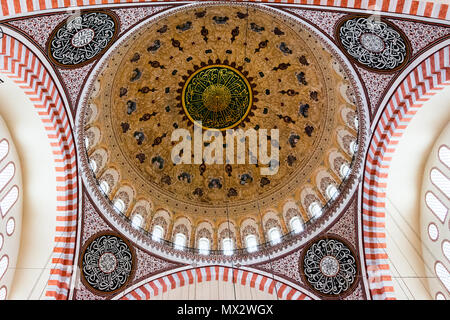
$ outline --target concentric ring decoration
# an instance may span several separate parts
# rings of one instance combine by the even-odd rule
[[[101,233],[93,236],[88,240],[83,248],[80,261],[81,279],[85,285],[99,295],[113,293],[124,288],[132,277],[135,267],[135,255],[131,245],[125,240],[115,234],[109,233]]]
[[[66,19],[56,27],[49,38],[47,45],[47,52],[49,57],[52,62],[60,67],[73,68],[82,66],[92,61],[106,51],[116,38],[118,34],[119,26],[118,18],[112,12],[104,11],[84,11],[77,15],[72,16]]]
[[[249,82],[246,78],[238,69],[222,64],[206,65],[192,73],[184,85],[182,92],[182,107],[190,121],[194,123],[201,122],[204,129],[217,130],[224,130],[235,127],[247,117],[252,105],[253,95],[251,87]]]
[[[394,72],[404,67],[409,60],[411,54],[410,45],[405,34],[393,24],[377,16],[346,16],[337,23],[335,30],[335,37],[339,46],[348,57],[357,64],[362,67],[372,71],[383,72]]]
[[[322,296],[341,298],[351,293],[358,282],[359,269],[355,254],[348,243],[341,238],[335,237],[324,237],[312,241],[304,250],[300,259],[300,272],[304,280],[313,291]]]

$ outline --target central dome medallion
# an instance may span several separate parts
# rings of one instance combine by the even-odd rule
[[[230,66],[222,65],[212,65],[201,68],[196,71],[189,77],[184,86],[182,92],[182,106],[188,117],[192,122],[199,124],[206,129],[214,129],[223,130],[235,127],[246,118],[249,112],[252,104],[252,91],[249,82],[240,71]]]

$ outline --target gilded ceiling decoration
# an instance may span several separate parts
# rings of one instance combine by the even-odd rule
[[[300,262],[300,269],[303,276],[312,289],[322,295],[329,296],[335,296],[346,295],[351,292],[357,282],[358,269],[356,260],[356,256],[348,246],[340,240],[326,237],[313,242],[302,254]]]
[[[407,38],[397,27],[381,18],[376,16],[369,16],[365,17],[352,17],[343,19],[336,29],[337,38],[339,39],[344,51],[360,65],[369,69],[379,71],[394,71],[403,67],[410,57],[410,47]]]
[[[287,197],[298,197],[303,183],[314,180],[314,171],[321,165],[328,166],[327,151],[339,145],[333,138],[339,125],[346,125],[340,115],[343,108],[356,109],[352,86],[337,62],[316,37],[304,28],[269,11],[241,6],[222,5],[179,10],[136,31],[111,57],[108,64],[98,77],[99,91],[92,95],[89,101],[99,109],[97,121],[87,127],[97,126],[103,134],[100,144],[108,151],[108,165],[119,169],[122,182],[132,184],[140,196],[151,200],[155,208],[162,207],[190,214],[225,218],[230,213],[235,216],[251,214],[256,215],[269,206],[282,206]],[[173,129],[188,128],[192,132],[192,123],[202,121],[204,127],[219,130],[230,128],[280,130],[279,141],[269,139],[272,148],[278,148],[280,153],[278,174],[263,176],[257,166],[248,164],[174,164],[171,160],[171,151],[175,143],[170,140]],[[208,145],[211,141],[202,143],[205,149]]]
[[[134,264],[134,256],[132,250],[126,241],[116,235],[110,234],[98,234],[89,239],[81,256],[81,269],[83,282],[95,291],[102,293],[112,293],[123,288],[130,278],[133,272]]]
[[[205,66],[196,71],[191,75],[183,86],[181,98],[183,110],[191,122],[201,125],[204,129],[213,129],[222,130],[233,128],[243,121],[248,114],[252,106],[253,95],[251,87],[248,80],[239,70],[227,65],[217,64]]]
[[[118,25],[117,19],[113,13],[102,11],[97,12],[84,12],[78,15],[74,15],[67,19],[58,26],[48,40],[47,49],[50,57],[54,63],[62,67],[72,67],[81,65],[91,61],[105,51],[117,35]]]

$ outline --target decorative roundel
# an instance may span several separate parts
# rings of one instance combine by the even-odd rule
[[[325,296],[336,296],[346,294],[352,289],[356,282],[358,270],[355,256],[349,247],[340,240],[332,238],[323,238],[311,244],[304,252],[301,259],[300,264],[304,279],[313,290]]]
[[[182,105],[186,114],[191,121],[197,123],[201,122],[203,128],[212,129],[223,130],[234,127],[244,120],[249,112],[252,105],[252,91],[249,82],[239,70],[227,65],[210,65],[199,69],[190,76],[184,85],[182,92]]]
[[[336,38],[338,38],[345,52],[359,64],[364,67],[379,71],[393,71],[402,67],[408,60],[410,50],[406,38],[401,31],[389,23],[378,18],[368,17],[355,17],[341,21],[336,29]]]
[[[109,234],[104,234],[96,237],[88,243],[84,251],[81,261],[81,267],[83,279],[90,287],[97,291],[105,293],[110,293],[118,290],[124,286],[129,280],[133,271],[134,263],[134,257],[129,245],[122,239],[115,235]]]
[[[117,35],[118,27],[118,21],[113,14],[101,11],[95,12],[85,12],[68,18],[55,29],[48,43],[48,53],[53,62],[61,66],[70,67],[82,65],[89,62],[108,48]]]

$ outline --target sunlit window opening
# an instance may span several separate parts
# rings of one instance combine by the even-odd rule
[[[432,193],[431,192],[427,192],[425,198],[426,203],[430,209],[433,214],[443,223],[445,220],[448,212],[448,208]]]
[[[281,242],[281,235],[279,229],[276,227],[269,229],[269,239],[272,245],[273,245],[277,244]]]
[[[177,233],[175,236],[175,239],[174,244],[175,244],[174,248],[178,250],[183,250],[186,245],[186,237],[185,235],[181,233]]]
[[[132,226],[135,228],[140,228],[142,226],[143,218],[141,215],[137,214],[133,216],[132,221]]]
[[[95,161],[96,160],[90,160],[89,163],[90,166],[92,171],[95,173],[97,169],[97,165]]]
[[[4,217],[14,204],[17,201],[19,193],[19,189],[15,186],[13,187],[12,187],[1,201],[0,204],[0,209],[2,216],[3,217]]]
[[[438,152],[439,160],[448,167],[450,168],[450,149],[446,146],[441,146]]]
[[[7,141],[8,140],[2,140],[0,143],[0,161],[1,161],[5,158],[9,151],[9,145]]]
[[[445,176],[442,172],[436,169],[432,169],[431,172],[431,180],[434,185],[443,193],[449,198],[450,198],[450,179]]]
[[[2,190],[6,185],[13,177],[15,172],[15,168],[13,163],[11,162],[4,167],[0,173],[0,190]]]
[[[253,252],[257,251],[257,245],[258,245],[256,236],[252,234],[251,235],[247,235],[245,239],[246,247],[248,252]]]
[[[350,152],[352,155],[356,153],[358,145],[357,147],[357,145],[356,141],[353,141],[350,143],[349,150],[350,148]]]
[[[100,186],[100,188],[104,194],[108,194],[109,192],[109,186],[107,182],[105,181],[101,181]]]
[[[200,238],[198,244],[199,253],[203,255],[207,255],[209,254],[210,246],[210,242],[208,238]]]
[[[346,176],[348,175],[350,171],[350,167],[347,165],[349,164],[343,163],[340,168],[340,174],[342,178],[348,177]]]
[[[289,222],[290,228],[296,234],[301,232],[302,230],[303,232],[303,225],[299,217],[295,216],[297,217],[293,217]]]
[[[333,199],[333,200],[338,196],[339,192],[335,186],[331,184],[326,189],[326,194],[329,199]]]
[[[312,218],[313,217],[318,218],[322,213],[322,209],[320,205],[316,202],[312,202],[314,203],[311,203],[308,210]]]
[[[435,265],[435,271],[439,279],[449,292],[450,292],[450,274],[448,270],[446,268],[441,262],[437,262]]]
[[[152,232],[152,240],[154,241],[158,241],[158,242],[163,238],[164,234],[164,230],[161,226],[157,225],[155,225]]]
[[[115,210],[121,213],[123,213],[125,209],[125,203],[120,199],[116,199],[114,202],[114,206]]]
[[[233,253],[233,243],[232,239],[228,238],[224,238],[222,241],[222,249],[225,255],[232,255]]]

